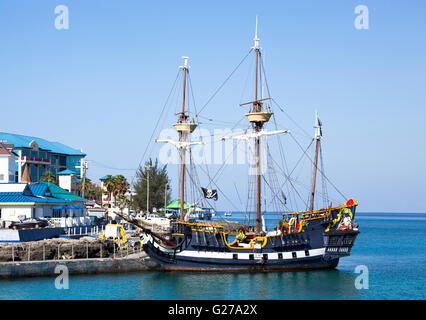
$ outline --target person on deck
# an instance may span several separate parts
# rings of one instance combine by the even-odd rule
[[[248,236],[246,236],[244,227],[240,227],[239,230],[239,232],[236,238],[238,242],[243,242],[246,238]]]

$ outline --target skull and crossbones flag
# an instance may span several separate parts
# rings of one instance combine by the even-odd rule
[[[217,190],[212,189],[208,189],[201,187],[204,197],[204,198],[208,199],[212,199],[216,201],[218,199],[218,195]]]

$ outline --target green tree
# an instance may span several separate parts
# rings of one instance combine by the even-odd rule
[[[57,184],[57,182],[56,175],[50,171],[45,171],[43,175],[40,179],[41,181],[50,182],[56,184]]]
[[[117,199],[124,195],[129,189],[129,185],[130,186],[126,179],[123,175],[117,175],[113,177],[113,185],[112,192],[114,196],[115,202],[115,207],[117,204]]]
[[[108,176],[104,179],[103,184],[106,190],[106,192],[104,193],[108,194],[110,199],[112,199],[112,197],[114,189],[114,180],[112,175],[106,175]]]
[[[90,179],[86,177],[84,179],[84,194],[85,198],[89,199],[93,199],[94,193],[94,188],[92,183]],[[78,192],[79,190],[81,195],[82,195],[83,189],[83,179],[78,182],[77,186]]]
[[[135,195],[133,199],[133,206],[139,210],[146,210],[147,204],[147,178],[149,175],[149,211],[151,212],[153,207],[160,208],[164,207],[166,187],[167,187],[167,195],[166,199],[169,203],[171,195],[170,181],[167,172],[167,165],[160,167],[158,163],[158,159],[156,159],[154,165],[151,157],[142,168],[140,165],[136,175],[136,181],[134,185]]]

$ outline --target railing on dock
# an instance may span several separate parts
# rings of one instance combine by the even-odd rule
[[[127,245],[119,247],[115,244],[113,245],[112,250],[108,250],[108,248],[101,243],[95,244],[87,241],[77,244],[68,243],[46,244],[36,246],[29,244],[12,245],[10,251],[10,258],[9,262],[49,261],[54,260],[71,260],[105,258],[127,258],[133,254],[142,253],[143,249],[142,246],[137,246]],[[3,258],[8,258],[4,255],[3,253]],[[0,261],[1,262],[8,262],[6,261]]]
[[[100,225],[102,226],[84,226],[66,227],[65,230],[65,235],[70,236],[89,235],[98,235],[102,234],[105,230],[105,225]]]

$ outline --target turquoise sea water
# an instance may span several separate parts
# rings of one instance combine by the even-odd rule
[[[173,273],[151,272],[126,274],[78,275],[70,275],[68,290],[55,290],[54,277],[30,278],[7,280],[0,280],[0,299],[108,299],[116,300],[129,299],[182,300],[213,299],[227,300],[232,299],[272,299],[276,300],[287,299],[426,299],[426,214],[402,213],[358,213],[357,218],[361,232],[352,251],[352,255],[341,260],[336,270],[296,272],[248,273],[237,274],[217,273],[210,274],[196,273]],[[357,289],[354,282],[359,275],[354,272],[357,265],[365,265],[368,269],[368,289]],[[270,225],[272,220],[267,219],[265,224]],[[239,218],[237,214],[232,219]]]

